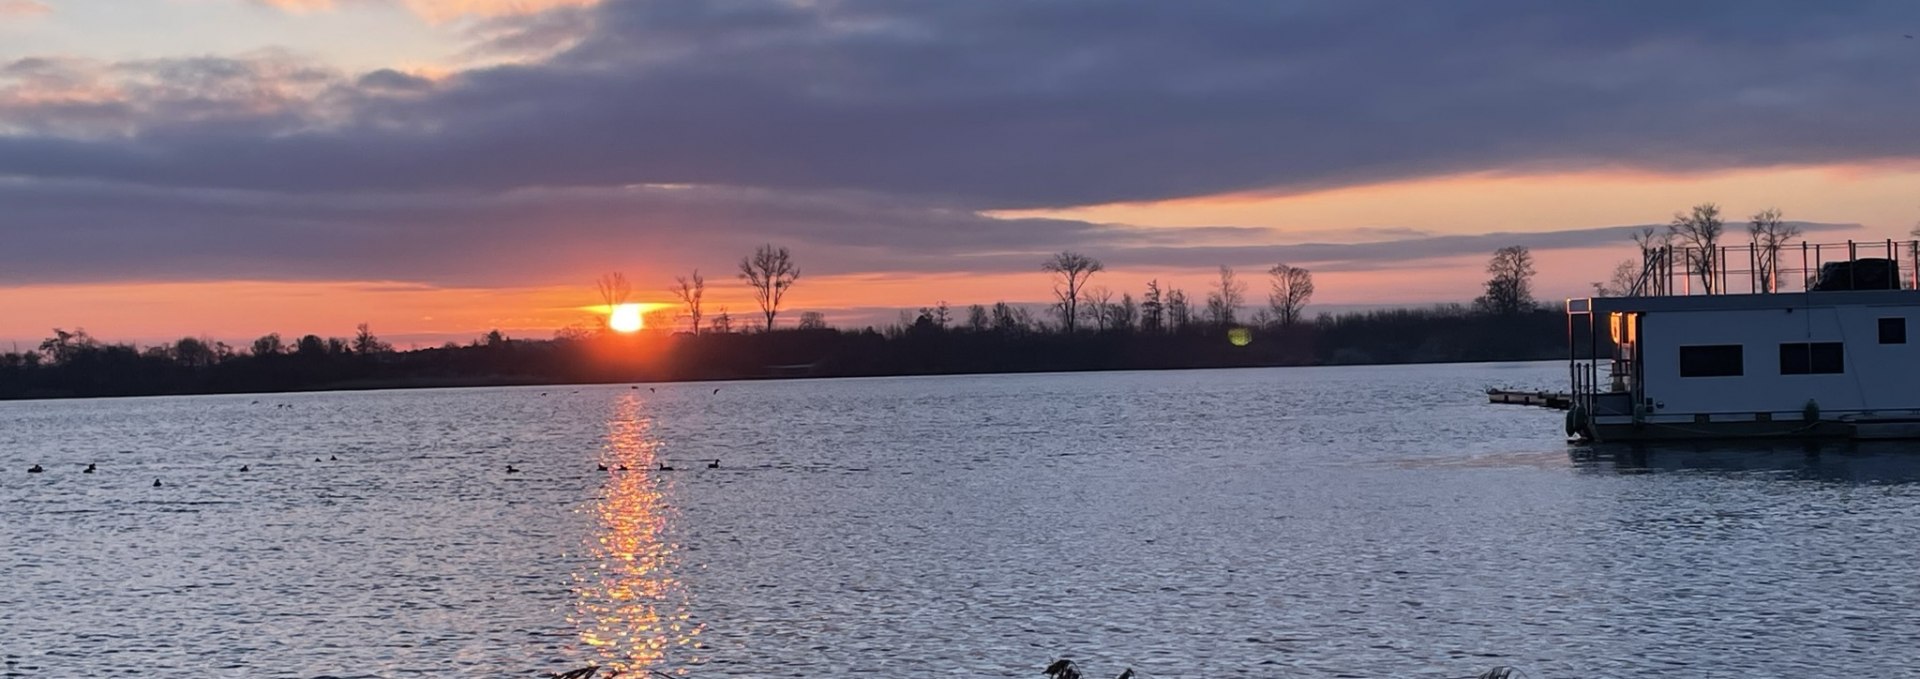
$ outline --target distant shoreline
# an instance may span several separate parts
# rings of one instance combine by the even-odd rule
[[[1271,367],[1387,365],[1526,361],[1565,357],[1568,350],[1564,314],[1544,309],[1505,315],[1478,313],[1456,306],[1422,310],[1395,310],[1260,327],[1225,324],[1190,325],[1167,331],[1116,329],[1069,332],[1026,326],[996,328],[944,326],[925,317],[914,325],[852,331],[817,328],[748,333],[604,334],[543,340],[510,339],[496,332],[468,344],[396,352],[369,335],[352,340],[305,336],[290,349],[276,336],[262,337],[249,351],[187,337],[174,344],[143,347],[106,343],[81,332],[58,331],[35,352],[0,354],[0,400],[381,390],[385,389],[691,382],[740,380],[1048,373]]]
[[[1261,365],[1054,369],[876,374],[761,375],[753,376],[701,377],[665,380],[589,380],[547,381],[508,377],[490,378],[364,380],[290,389],[203,391],[182,391],[158,393],[34,396],[0,395],[0,402],[152,398],[186,396],[222,396],[459,389],[510,387],[541,387],[682,384],[919,377],[1071,374],[1133,372],[1167,372],[1293,368],[1379,367],[1492,363],[1525,363],[1551,361],[1555,358],[1522,357],[1480,360]]]

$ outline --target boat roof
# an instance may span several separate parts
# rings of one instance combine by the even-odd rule
[[[1920,306],[1920,290],[1853,290],[1779,293],[1671,296],[1609,297],[1574,298],[1567,301],[1567,313],[1706,311],[1775,309],[1850,306]]]

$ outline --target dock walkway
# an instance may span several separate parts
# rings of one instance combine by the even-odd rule
[[[1487,392],[1490,403],[1497,404],[1543,407],[1565,411],[1571,407],[1571,395],[1566,392],[1522,391],[1495,389],[1489,388]]]

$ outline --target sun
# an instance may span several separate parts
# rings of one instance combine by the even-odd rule
[[[641,305],[636,303],[627,303],[614,306],[609,316],[608,325],[612,330],[622,333],[631,333],[639,331],[644,327]]]

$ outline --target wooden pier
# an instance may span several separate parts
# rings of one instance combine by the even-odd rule
[[[1570,393],[1565,392],[1521,391],[1494,389],[1487,389],[1489,402],[1495,404],[1532,406],[1563,410],[1569,410],[1572,404]]]

